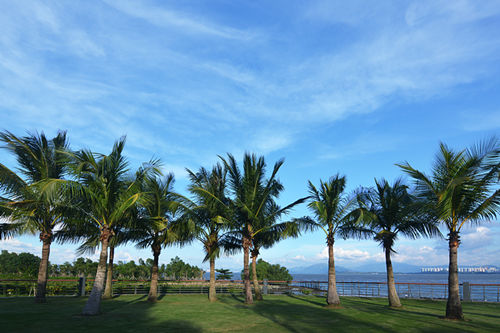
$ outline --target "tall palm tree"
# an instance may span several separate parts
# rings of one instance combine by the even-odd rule
[[[78,255],[93,255],[99,248],[101,242],[100,237],[101,231],[97,224],[66,223],[65,227],[54,234],[54,239],[60,243],[65,243],[69,242],[74,243],[83,243],[74,251]],[[113,237],[110,238],[109,243],[109,251],[105,282],[105,286],[103,294],[103,299],[108,299],[112,298],[112,285],[114,262],[114,252],[116,247],[126,244],[127,240],[127,233],[130,227],[125,227],[125,223],[113,226]],[[132,220],[127,223],[130,224]]]
[[[158,280],[159,272],[159,258],[162,248],[168,246],[188,240],[186,236],[181,233],[174,219],[176,213],[182,206],[179,200],[179,195],[173,192],[174,174],[168,174],[163,180],[156,177],[145,177],[142,183],[142,190],[144,194],[138,209],[138,220],[135,227],[130,229],[128,239],[137,242],[136,246],[139,248],[151,248],[153,255],[153,260],[151,270],[151,279],[150,290],[148,296],[148,301],[153,303],[157,301]]]
[[[253,303],[253,298],[250,281],[249,266],[249,255],[253,242],[254,236],[264,228],[261,223],[268,206],[273,204],[275,200],[284,189],[283,185],[276,178],[278,171],[285,161],[281,160],[275,163],[270,177],[266,179],[266,164],[263,157],[258,157],[254,154],[250,154],[246,153],[243,158],[243,174],[241,171],[233,155],[228,154],[227,159],[220,157],[226,168],[229,176],[229,187],[232,191],[233,197],[230,204],[232,210],[231,227],[236,236],[232,244],[241,244],[244,257],[244,273],[245,301],[248,305]],[[282,214],[306,199],[302,198],[285,207],[278,211]]]
[[[271,247],[280,241],[290,237],[299,237],[301,229],[307,229],[309,225],[304,225],[302,220],[298,219],[290,221],[278,223],[278,219],[284,214],[288,213],[288,209],[284,210],[274,202],[270,202],[270,204],[265,207],[265,210],[260,219],[260,223],[253,234],[252,243],[252,247],[250,250],[250,254],[252,261],[252,277],[255,295],[256,300],[263,300],[263,298],[258,281],[257,271],[256,267],[258,257],[262,248],[266,249]],[[302,198],[298,203],[306,200],[306,198]]]
[[[213,302],[217,299],[216,295],[215,278],[215,261],[220,255],[222,243],[224,239],[224,233],[228,228],[230,215],[229,212],[229,199],[227,198],[226,177],[227,171],[219,164],[217,164],[209,171],[202,167],[197,173],[187,169],[191,183],[189,187],[190,192],[195,196],[194,208],[191,210],[195,223],[195,233],[196,237],[203,245],[205,253],[204,261],[209,261],[210,265],[209,301]]]
[[[394,307],[402,307],[396,290],[391,257],[391,253],[394,253],[394,244],[400,234],[413,239],[423,236],[441,235],[432,216],[427,214],[420,201],[414,196],[408,193],[408,187],[403,183],[401,179],[396,180],[392,186],[384,179],[380,181],[375,180],[376,187],[362,190],[359,195],[360,203],[360,216],[368,230],[366,230],[374,235],[374,239],[380,243],[385,252],[388,294],[389,306]]]
[[[313,212],[315,219],[306,217],[300,219],[307,223],[311,229],[320,229],[325,233],[328,250],[328,284],[327,297],[326,301],[328,306],[335,307],[340,306],[340,299],[337,293],[334,258],[334,244],[336,236],[340,236],[345,239],[354,235],[361,235],[362,229],[354,223],[356,220],[353,213],[357,206],[356,196],[347,197],[344,192],[346,184],[346,178],[337,174],[324,183],[321,179],[319,189],[309,181],[309,191],[310,195],[309,199],[308,208]]]
[[[86,215],[76,211],[73,206],[71,210],[74,213],[71,220],[68,221],[63,228],[55,233],[54,239],[61,243],[71,242],[74,243],[82,243],[76,250],[77,255],[87,254],[92,255],[98,250],[101,243],[101,229],[99,225],[95,223],[83,223],[79,220],[74,223],[74,219],[85,219]],[[113,297],[112,287],[114,266],[114,256],[115,248],[121,245],[125,245],[129,240],[130,230],[134,228],[137,216],[137,210],[133,205],[122,217],[119,222],[114,224],[111,231],[112,235],[109,240],[109,249],[104,291],[102,298],[109,299]],[[136,178],[129,178],[125,181],[127,186],[131,186],[137,189],[143,178],[150,174],[152,175],[160,173],[158,168],[160,164],[159,160],[153,160],[143,164],[136,174]],[[82,208],[77,206],[76,208]]]
[[[459,287],[457,253],[460,242],[460,233],[464,225],[495,219],[500,205],[500,190],[494,188],[498,183],[498,161],[500,153],[498,140],[492,139],[469,149],[458,151],[453,150],[444,144],[440,143],[440,150],[437,155],[430,176],[414,168],[407,162],[398,166],[414,179],[418,195],[429,203],[429,209],[444,225],[448,231],[449,258],[448,299],[446,309],[446,318],[463,320],[463,313],[460,300]]]
[[[127,178],[128,163],[122,153],[125,143],[125,138],[121,137],[114,145],[110,155],[98,154],[86,149],[75,152],[68,152],[71,170],[77,181],[49,182],[45,185],[45,191],[52,194],[53,188],[63,187],[78,203],[78,207],[82,217],[73,221],[73,223],[92,225],[100,230],[99,239],[101,246],[99,261],[92,291],[82,312],[83,315],[95,315],[99,313],[101,298],[104,286],[106,271],[106,263],[108,255],[108,248],[116,226],[126,221],[127,215],[141,196],[137,181],[129,182]]]
[[[0,132],[0,141],[5,144],[4,148],[10,151],[17,159],[19,174],[0,163],[0,191],[5,194],[0,199],[3,203],[3,216],[9,216],[10,223],[4,223],[0,228],[4,236],[13,236],[17,234],[29,233],[33,234],[38,233],[42,246],[42,255],[38,275],[35,301],[39,303],[46,302],[46,286],[48,275],[48,264],[54,229],[64,221],[65,215],[63,207],[64,201],[60,195],[49,198],[40,189],[40,183],[49,179],[62,179],[66,171],[66,165],[61,151],[66,150],[69,146],[66,136],[66,132],[60,131],[54,139],[48,140],[43,132],[39,134],[29,134],[23,137],[18,137],[8,131]]]

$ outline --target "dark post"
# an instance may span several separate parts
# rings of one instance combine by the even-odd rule
[[[262,293],[265,295],[269,294],[268,293],[268,279],[264,279],[263,282],[263,286]]]
[[[79,296],[84,297],[85,295],[85,288],[86,284],[85,277],[80,277],[79,279],[78,288],[78,292]]]
[[[470,283],[468,282],[464,282],[462,287],[463,291],[463,301],[471,301],[471,290]]]

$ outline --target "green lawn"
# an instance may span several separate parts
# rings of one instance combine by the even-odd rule
[[[148,304],[145,300],[145,296],[120,296],[102,303],[102,314],[95,317],[83,317],[79,315],[86,299],[78,298],[50,298],[48,304],[35,304],[31,298],[0,298],[0,322],[2,332],[138,332],[159,331],[224,332],[231,331],[266,332],[355,332],[363,331],[402,332],[500,332],[500,304],[468,303],[464,305],[466,322],[454,322],[441,319],[445,306],[444,302],[431,301],[403,300],[404,308],[398,310],[388,309],[385,299],[342,298],[343,309],[328,309],[324,307],[324,299],[313,296],[267,296],[266,300],[251,306],[243,305],[241,297],[221,296],[218,302],[210,304],[203,295],[169,295],[164,297],[156,304]]]

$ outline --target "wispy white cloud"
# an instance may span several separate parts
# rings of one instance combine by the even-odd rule
[[[463,128],[468,131],[483,131],[492,130],[500,128],[500,111],[494,110],[490,111],[468,110],[467,112],[463,111],[460,114],[461,123]]]
[[[37,247],[30,243],[24,242],[17,239],[11,238],[10,239],[6,239],[0,240],[0,247],[2,250],[6,250],[10,252],[17,252],[15,253],[26,252],[31,253],[39,256],[41,251],[41,246]]]
[[[12,74],[7,76],[10,85],[3,87],[3,105],[18,111],[26,121],[25,127],[54,126],[53,118],[58,118],[57,126],[72,128],[79,121],[83,129],[92,118],[103,118],[102,127],[94,127],[95,134],[109,137],[138,130],[147,141],[155,141],[148,131],[130,118],[127,110],[148,108],[169,107],[168,113],[151,112],[151,117],[162,115],[169,123],[176,122],[169,129],[185,137],[203,133],[212,136],[234,136],[256,121],[266,121],[266,131],[241,137],[237,144],[267,153],[290,146],[299,138],[304,136],[304,130],[330,123],[357,113],[371,113],[397,97],[405,99],[428,98],[444,93],[455,86],[490,75],[482,60],[494,58],[498,51],[500,39],[492,35],[481,38],[483,32],[471,24],[499,12],[492,3],[486,11],[467,1],[458,6],[441,4],[437,15],[432,3],[413,5],[383,5],[386,15],[393,18],[389,22],[381,21],[363,3],[320,2],[305,11],[310,19],[319,18],[362,28],[362,24],[375,20],[376,24],[370,27],[369,39],[358,34],[346,45],[331,52],[316,53],[305,57],[294,56],[270,42],[254,46],[243,43],[239,49],[225,44],[219,46],[230,55],[223,58],[216,52],[201,56],[183,48],[153,43],[155,38],[145,35],[141,41],[131,29],[129,44],[123,38],[123,31],[106,27],[106,38],[90,27],[83,28],[62,18],[60,10],[47,5],[36,6],[36,23],[29,23],[26,36],[19,39],[12,19],[7,20],[10,29],[6,29],[4,48],[13,52],[0,55],[0,65]],[[197,17],[196,13],[186,13],[146,3],[120,2],[108,2],[117,11],[113,15],[105,5],[102,13],[111,20],[120,13],[143,19],[163,29],[173,26],[195,33],[239,39],[247,33]],[[91,67],[103,72],[98,77],[78,71],[67,77],[53,73],[53,65],[45,62],[31,51],[40,52],[40,48],[26,49],[22,40],[29,40],[33,46],[43,41],[53,53],[68,56],[67,52],[83,57],[103,58]],[[162,83],[172,80],[172,73],[185,78],[182,83],[174,81],[161,90],[144,92],[148,89],[131,90],[125,82],[136,79],[144,80],[144,68],[154,68]],[[241,52],[253,53],[260,62],[257,66],[245,66],[239,59]],[[49,26],[50,34],[36,34],[37,24]],[[281,54],[279,64],[265,56],[267,52]],[[232,142],[226,139],[222,150],[229,150]],[[281,39],[289,44],[295,41],[285,35]],[[183,116],[186,111],[195,116],[187,119]],[[127,71],[120,70],[119,64],[127,65]],[[60,39],[68,50],[58,46]],[[11,17],[22,15],[18,9]],[[181,66],[174,69],[168,62]],[[35,114],[39,119],[30,123]],[[335,152],[333,157],[344,155]],[[22,98],[30,93],[30,99]]]
[[[35,1],[30,3],[35,18],[41,23],[46,25],[52,29],[50,30],[57,32],[60,28],[60,23],[56,15],[52,9],[48,6],[40,2]]]
[[[406,143],[410,140],[403,135],[397,136],[393,135],[387,135],[383,133],[376,133],[371,131],[362,133],[353,140],[346,143],[340,142],[334,145],[329,145],[323,144],[321,151],[323,152],[318,157],[325,160],[334,159],[342,159],[356,157],[360,157],[367,154],[373,154],[390,151],[395,149]]]
[[[320,119],[338,120],[352,113],[362,113],[375,111],[396,96],[410,100],[415,98],[424,99],[446,93],[451,88],[488,75],[487,63],[483,60],[497,59],[500,45],[500,38],[490,35],[486,36],[471,23],[490,15],[497,15],[500,10],[499,6],[491,4],[494,9],[485,13],[470,2],[465,1],[463,7],[470,6],[478,10],[465,17],[466,10],[442,4],[440,15],[426,15],[433,12],[433,2],[408,7],[406,16],[411,18],[411,26],[401,23],[401,5],[397,5],[384,16],[394,17],[390,22],[380,22],[380,17],[370,13],[369,17],[353,24],[360,25],[375,20],[377,24],[367,33],[368,38],[362,38],[332,55],[323,55],[302,64],[303,78],[307,75],[316,79],[299,81],[304,91],[313,91],[304,117],[314,116]],[[335,3],[331,11],[324,11],[324,2],[320,6],[325,17],[332,13],[335,22],[335,14],[355,18],[364,16],[357,13],[362,4],[347,5]],[[333,14],[337,7],[344,8],[349,13],[345,13],[342,9]]]
[[[133,260],[137,262],[139,258],[130,254],[129,252],[125,250],[117,249],[115,255],[114,260],[116,260],[116,262],[121,261],[128,262]]]
[[[143,19],[152,24],[162,27],[176,27],[182,29],[181,31],[215,36],[224,38],[235,39],[248,39],[252,37],[250,33],[233,28],[208,22],[202,17],[192,17],[183,13],[162,7],[161,8],[150,4],[141,3],[130,1],[118,1],[104,0],[107,4],[131,16]]]
[[[461,240],[462,248],[468,249],[472,249],[476,248],[485,247],[491,244],[495,236],[499,231],[495,232],[491,229],[485,226],[477,226],[474,230],[466,232],[461,235]]]
[[[377,259],[381,256],[378,254],[373,254],[367,251],[356,249],[348,249],[340,247],[334,247],[334,253],[335,259],[341,262],[344,261],[353,261],[358,263],[370,260]],[[321,252],[315,256],[319,259],[328,259],[328,247],[325,247]]]
[[[78,55],[84,57],[100,57],[105,56],[105,52],[103,48],[99,46],[93,41],[91,39],[87,33],[81,30],[77,30],[75,31],[71,31],[67,33],[68,43],[69,47]]]
[[[258,131],[254,134],[254,140],[249,144],[249,148],[258,153],[265,154],[285,148],[293,142],[292,136],[285,131],[277,131],[270,129]]]
[[[230,12],[202,13],[199,8],[177,6],[173,3],[109,1],[104,4],[21,1],[0,5],[0,109],[4,127],[17,133],[39,129],[53,134],[58,128],[67,129],[74,148],[88,147],[101,152],[109,151],[114,140],[124,134],[128,135],[126,151],[134,167],[154,156],[164,159],[166,170],[174,171],[179,179],[185,177],[184,167],[208,166],[217,161],[216,155],[230,152],[239,157],[247,149],[262,154],[297,152],[295,160],[303,160],[309,151],[319,151],[311,163],[331,165],[357,156],[396,150],[413,142],[412,134],[388,133],[380,122],[366,127],[348,121],[387,113],[387,109],[394,108],[401,114],[409,112],[406,106],[416,101],[426,107],[443,96],[459,99],[454,90],[465,85],[491,81],[498,77],[500,38],[496,30],[500,8],[497,2],[462,1],[416,1],[369,4],[363,1],[324,1],[308,2],[284,12],[269,12],[273,8],[252,6],[253,13],[242,12],[237,5]],[[468,110],[457,114],[458,120],[452,124],[470,131],[494,130],[500,126],[496,109]],[[319,144],[313,140],[318,133],[341,133],[338,140],[324,140]],[[364,258],[365,254],[339,250],[339,255]],[[322,250],[317,248],[310,256],[295,252],[291,257],[304,256],[306,260]]]
[[[186,168],[185,166],[169,164],[165,164],[162,168],[162,172],[165,174],[169,173],[173,173],[177,179],[183,178],[187,178],[188,172],[187,174]],[[196,168],[195,170],[191,170],[195,172],[196,172]]]

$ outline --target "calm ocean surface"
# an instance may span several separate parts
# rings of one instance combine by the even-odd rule
[[[395,278],[396,282],[407,283],[447,283],[448,274],[444,273],[437,273],[433,274],[425,273],[395,273]],[[342,272],[336,274],[336,281],[341,282],[386,282],[386,273],[364,273]],[[459,273],[459,283],[466,282],[481,284],[500,284],[500,273],[483,274],[479,273]],[[328,278],[327,274],[292,274],[295,281],[322,281],[326,282]],[[233,273],[233,279],[237,280],[241,279],[240,273]],[[209,280],[209,274],[205,273],[204,278]]]
[[[395,273],[395,278],[396,282],[403,282],[413,283],[417,282],[422,283],[447,283],[448,274],[439,273],[432,274],[424,273]],[[345,273],[336,273],[336,281],[341,282],[386,282],[386,273],[359,273],[345,272]],[[459,273],[459,277],[460,283],[465,282],[484,284],[500,284],[500,274],[496,273],[487,274],[475,273]],[[327,274],[292,274],[295,281],[327,281],[328,277]]]

